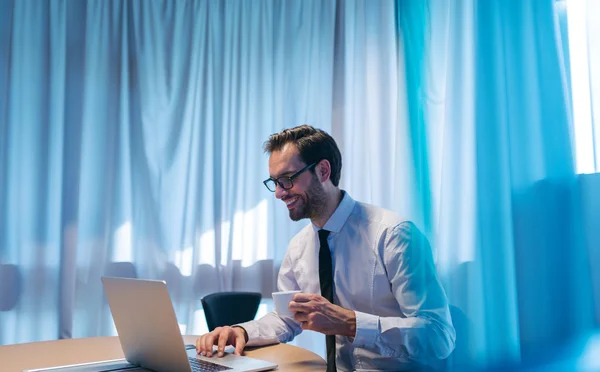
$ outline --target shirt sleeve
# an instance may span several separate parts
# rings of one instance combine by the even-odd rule
[[[442,286],[437,276],[430,246],[424,235],[411,222],[403,222],[390,230],[384,239],[383,258],[392,291],[405,317],[381,317],[356,311],[357,328],[353,344],[385,356],[412,360],[422,364],[431,364],[448,357],[454,348],[455,342],[455,332],[451,319],[446,296]]]
[[[289,342],[295,337],[302,332],[301,324],[292,319],[279,317],[274,311],[267,314],[260,319],[239,324],[238,325],[244,328],[248,335],[248,341],[247,346],[260,346],[272,344]],[[278,276],[278,287],[279,291],[299,290],[300,289],[293,273],[290,255],[290,251],[288,248],[288,252],[284,258]]]

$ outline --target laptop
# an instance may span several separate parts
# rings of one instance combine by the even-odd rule
[[[164,281],[106,277],[101,277],[102,281],[115,324],[125,359],[33,370],[28,371],[51,371],[55,372],[80,371],[84,372],[129,371],[182,372],[211,371],[246,372],[271,370],[279,367],[275,363],[242,356],[234,355],[231,347],[225,350],[225,355],[220,358],[215,356],[211,358],[198,355],[195,348],[186,350],[173,307]]]

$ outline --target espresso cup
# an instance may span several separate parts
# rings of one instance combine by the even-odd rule
[[[289,304],[292,300],[295,294],[302,292],[299,290],[294,290],[292,291],[286,291],[276,292],[272,293],[273,301],[274,301],[275,309],[277,313],[280,317],[290,317],[290,318],[294,316],[294,312],[289,309]]]

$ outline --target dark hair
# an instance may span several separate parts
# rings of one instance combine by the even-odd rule
[[[308,125],[302,125],[290,129],[286,129],[281,132],[270,135],[268,140],[264,144],[264,149],[266,153],[270,153],[281,150],[287,143],[293,143],[298,150],[301,158],[307,165],[324,159],[328,160],[331,166],[331,173],[330,178],[334,186],[338,187],[341,175],[342,160],[340,151],[334,139],[326,132]]]

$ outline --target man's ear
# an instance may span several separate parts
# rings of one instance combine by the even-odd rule
[[[324,159],[317,164],[316,171],[318,177],[320,182],[324,182],[328,180],[330,178],[331,174],[331,166],[328,160]]]

